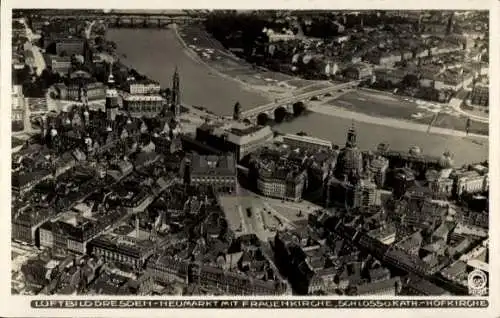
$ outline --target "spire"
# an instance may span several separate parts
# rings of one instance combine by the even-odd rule
[[[356,133],[354,119],[352,120],[352,124],[348,131],[347,136],[346,147],[350,147],[352,148],[356,147],[356,143],[357,135]]]
[[[177,119],[180,114],[180,103],[181,105],[180,98],[180,84],[178,68],[176,65],[175,70],[173,75],[172,90],[172,95],[171,103],[174,109],[174,115]]]
[[[114,84],[114,77],[112,72],[113,66],[113,62],[111,62],[110,65],[109,70],[108,83],[110,84]]]

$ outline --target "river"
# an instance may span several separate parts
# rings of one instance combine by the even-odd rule
[[[174,70],[177,65],[180,76],[181,100],[188,105],[203,106],[217,114],[226,115],[232,114],[234,104],[239,101],[244,110],[270,101],[264,97],[250,90],[243,88],[241,84],[230,79],[220,77],[207,66],[191,58],[179,42],[173,30],[149,29],[110,29],[107,33],[107,39],[116,42],[119,55],[126,55],[120,59],[124,64],[134,68],[139,72],[157,81],[164,87],[171,87]]]
[[[243,109],[268,102],[266,98],[260,94],[244,87],[238,82],[219,76],[206,65],[191,58],[179,42],[173,30],[139,29],[109,29],[107,38],[117,44],[119,54],[124,54],[123,62],[140,72],[157,81],[164,87],[170,87],[172,75],[176,65],[180,73],[181,100],[187,104],[203,106],[217,114],[226,115],[231,114],[234,103],[239,100]],[[474,141],[470,138],[438,135],[359,122],[356,123],[359,147],[363,149],[375,149],[380,142],[388,143],[393,150],[405,150],[415,145],[420,146],[425,154],[440,156],[446,149],[455,155],[455,163],[460,165],[488,159],[488,139]],[[307,132],[309,135],[328,139],[337,144],[344,144],[347,130],[351,124],[351,120],[313,113],[276,126],[276,130],[286,133]]]

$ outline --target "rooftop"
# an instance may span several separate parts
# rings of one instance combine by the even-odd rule
[[[139,257],[150,252],[154,249],[154,243],[149,240],[140,240],[136,238],[129,236],[125,236],[109,234],[105,234],[98,237],[92,240],[91,245],[101,247],[111,250],[128,255],[134,257]]]
[[[195,153],[192,157],[191,167],[192,167],[192,175],[203,174],[214,174],[219,175],[234,176],[236,173],[236,162],[234,156],[231,154],[219,156],[203,156]]]

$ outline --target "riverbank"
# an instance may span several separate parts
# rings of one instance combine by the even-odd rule
[[[271,98],[273,97],[280,98],[326,87],[333,84],[326,81],[309,81],[295,78],[281,73],[282,79],[287,79],[279,83],[270,77],[275,76],[276,73],[261,68],[257,70],[245,61],[233,55],[207,33],[202,26],[191,25],[176,33],[190,55],[215,70],[223,77],[229,77],[241,83],[248,88],[267,92]],[[351,93],[359,95],[350,98],[330,99],[329,104],[342,109],[357,112],[375,117],[372,123],[381,122],[386,118],[397,119],[402,122],[397,124],[399,128],[407,123],[418,125],[405,125],[410,129],[417,127],[422,128],[418,124],[427,126],[426,131],[431,133],[436,132],[457,130],[456,135],[461,135],[466,129],[466,118],[447,105],[441,105],[440,109],[432,109],[431,103],[420,101],[409,102],[409,98],[398,96],[377,90],[363,89]],[[489,131],[488,122],[472,120],[469,129],[470,133],[487,136]],[[329,116],[336,116],[332,112]]]
[[[278,98],[285,94],[290,94],[293,90],[301,88],[315,83],[316,81],[307,80],[255,66],[236,56],[226,49],[199,25],[188,25],[182,27],[178,33],[180,39],[193,54],[208,65],[222,74],[261,91],[269,93]]]
[[[357,132],[357,141],[359,149],[376,150],[380,143],[388,144],[391,150],[406,151],[413,146],[419,146],[424,154],[435,156],[441,156],[446,150],[454,155],[455,165],[460,166],[466,164],[488,160],[489,146],[487,136],[466,136],[439,131],[428,133],[418,127],[411,127],[417,130],[408,129],[408,127],[396,126],[398,121],[392,124],[384,120],[374,119],[369,116],[350,112],[339,112],[335,110],[335,116],[331,116],[332,110],[330,106],[318,106],[310,108],[310,112],[303,116],[297,117],[292,121],[274,125],[273,129],[284,134],[288,133],[295,134],[302,131],[308,135],[328,140],[338,145],[344,145],[346,141],[346,134],[353,121]]]
[[[117,44],[118,54],[127,56],[122,61],[142,74],[158,82],[164,87],[170,87],[174,68],[178,67],[180,75],[181,98],[183,103],[196,106],[202,106],[213,113],[223,116],[232,116],[234,102],[239,101],[243,111],[267,103],[268,99],[253,91],[245,89],[238,82],[219,75],[205,64],[197,62],[188,55],[188,50],[180,43],[173,30],[109,29],[108,38]],[[375,149],[380,142],[389,143],[393,149],[403,150],[417,144],[428,154],[440,156],[446,149],[453,153],[458,164],[488,160],[488,144],[485,138],[478,140],[458,136],[434,134],[433,128],[429,133],[419,130],[412,130],[411,127],[397,128],[381,124],[376,117],[371,116],[366,122],[357,121],[356,126],[361,149]],[[344,144],[346,132],[350,125],[352,119],[359,117],[359,113],[350,114],[349,120],[335,112],[327,114],[315,112],[297,117],[291,121],[273,125],[273,129],[279,132],[290,133],[305,132],[309,135],[330,140],[336,144]],[[310,81],[303,90],[313,89],[316,84]],[[328,85],[328,82],[318,82],[322,85]]]
[[[337,108],[332,106],[319,103],[313,103],[309,105],[308,110],[319,114],[338,117],[355,121],[396,128],[443,135],[462,137],[467,137],[465,132],[461,131],[437,127],[429,127],[429,125],[420,124],[387,117],[376,117],[357,112],[349,111],[341,108]],[[480,140],[487,140],[489,136],[478,134],[470,133],[468,137]]]
[[[234,104],[239,101],[243,110],[249,109],[259,105],[268,103],[270,99],[253,90],[246,89],[239,83],[227,77],[223,77],[205,64],[195,60],[189,55],[188,51],[180,42],[173,29],[161,29],[157,30],[147,29],[108,29],[107,38],[116,43],[118,56],[124,56],[121,60],[123,64],[132,67],[142,74],[160,83],[161,87],[172,87],[172,76],[177,66],[180,76],[181,101],[189,105],[201,106],[219,115],[224,116],[232,115]]]
[[[446,104],[427,103],[419,100],[413,100],[401,96],[369,89],[363,88],[346,92],[337,98],[332,98],[325,101],[325,103],[336,109],[359,113],[382,119],[393,119],[409,124],[408,127],[413,127],[412,123],[428,127],[430,132],[437,131],[441,129],[457,131],[458,136],[466,132],[467,117],[455,112],[454,108]],[[469,132],[473,134],[489,136],[489,123],[472,120],[470,122]]]
[[[243,89],[249,90],[262,95],[262,96],[271,100],[277,96],[268,91],[262,90],[236,77],[228,75],[220,71],[215,67],[206,62],[191,48],[188,45],[179,31],[178,27],[174,23],[171,27],[179,42],[183,47],[187,55],[191,58],[197,63],[203,64],[203,66],[208,68],[212,70],[216,74],[221,77],[226,79],[235,81],[241,85]]]

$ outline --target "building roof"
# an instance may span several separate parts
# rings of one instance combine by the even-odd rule
[[[238,145],[243,145],[248,143],[254,140],[257,140],[265,138],[268,136],[273,136],[274,134],[269,126],[260,127],[262,126],[250,126],[243,128],[231,128],[226,132],[228,141]]]
[[[135,102],[139,102],[143,101],[144,102],[153,101],[160,102],[164,101],[164,98],[162,96],[156,95],[138,95],[124,94],[123,98],[125,102],[126,101]]]
[[[309,136],[302,136],[294,134],[286,134],[283,138],[286,144],[286,139],[296,140],[301,141],[328,146],[332,147],[332,142],[328,140],[323,139]]]
[[[429,296],[432,295],[449,295],[450,293],[444,289],[432,283],[425,279],[412,275],[409,279],[407,283],[408,287],[417,291],[421,294]]]
[[[130,237],[128,237],[117,235],[112,235],[108,234],[106,235],[102,235],[92,240],[91,245],[96,246],[134,257],[139,258],[146,254],[150,253],[154,248],[154,243],[149,240],[141,240]]]
[[[194,153],[191,162],[191,175],[200,175],[211,174],[219,176],[236,176],[236,162],[234,156],[230,154],[218,156],[212,155],[205,156]]]
[[[33,181],[36,181],[51,174],[52,173],[48,170],[42,169],[38,169],[33,171],[24,173],[16,173],[12,175],[12,186],[21,188],[26,185]]]
[[[385,280],[374,282],[364,284],[356,286],[355,288],[356,292],[357,295],[361,295],[373,293],[377,293],[385,290],[393,288],[395,293],[396,288],[397,284],[401,282],[400,278],[398,277],[394,277]]]

